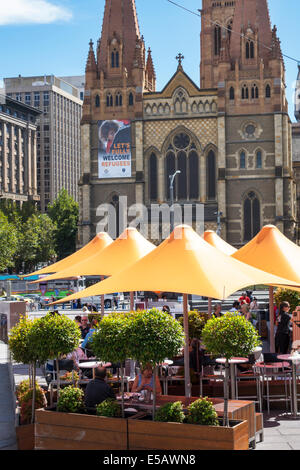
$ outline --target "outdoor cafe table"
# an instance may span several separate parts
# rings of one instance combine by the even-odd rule
[[[237,364],[240,364],[249,362],[249,358],[238,357],[234,357],[229,360],[230,368],[231,388],[231,396],[232,400],[235,400],[237,395],[236,388],[236,368]],[[227,359],[223,358],[219,358],[215,360],[217,361],[216,362],[220,364],[225,365]]]
[[[292,391],[293,413],[293,417],[295,418],[299,418],[298,410],[297,395],[297,364],[300,364],[300,356],[299,354],[295,355],[286,354],[282,355],[278,355],[278,359],[285,361],[289,361],[292,362],[292,385],[293,383]]]
[[[111,365],[111,363],[107,363],[105,364],[101,362],[93,361],[89,361],[91,362],[80,362],[79,365],[80,368],[85,369],[92,368],[93,370],[93,378],[95,378],[95,370],[98,366],[103,367],[110,367]]]

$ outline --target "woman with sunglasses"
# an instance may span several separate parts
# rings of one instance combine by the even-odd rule
[[[289,352],[290,340],[290,325],[291,315],[289,314],[290,308],[290,303],[285,301],[280,304],[279,313],[276,321],[277,327],[275,338],[275,344],[276,352],[282,354],[286,354]]]

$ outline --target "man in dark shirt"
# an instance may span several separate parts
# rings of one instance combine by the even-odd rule
[[[84,316],[81,320],[81,327],[80,325],[81,335],[82,339],[86,339],[85,338],[90,329],[90,326],[88,324],[88,317]]]
[[[115,400],[115,394],[111,387],[105,382],[106,374],[106,369],[102,367],[98,367],[95,371],[95,379],[91,380],[88,384],[85,391],[85,404],[87,408],[93,408],[97,405],[101,403],[105,400],[110,398]]]

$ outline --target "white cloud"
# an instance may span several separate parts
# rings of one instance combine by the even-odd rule
[[[0,0],[0,25],[19,24],[46,24],[58,21],[66,21],[72,18],[72,13],[68,10],[48,0]]]

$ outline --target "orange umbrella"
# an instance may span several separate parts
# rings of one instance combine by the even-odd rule
[[[300,248],[281,233],[279,229],[272,225],[267,225],[248,243],[232,255],[233,258],[270,273],[281,276],[296,283],[300,283]],[[271,347],[273,353],[275,349],[274,340],[274,319],[273,296],[273,289],[271,286],[269,295],[270,301],[270,327]]]
[[[66,269],[74,264],[79,262],[83,259],[85,259],[99,252],[105,248],[114,241],[111,238],[108,234],[104,232],[100,232],[87,244],[76,252],[69,256],[53,264],[35,272],[26,276],[39,275],[53,273]]]
[[[105,249],[89,257],[85,256],[67,268],[42,279],[46,282],[55,279],[63,279],[72,276],[89,276],[96,275],[109,276],[117,273],[146,255],[153,250],[154,250],[155,246],[147,240],[133,227],[129,227],[114,241],[108,245]],[[34,281],[33,283],[40,282],[38,281]]]
[[[83,297],[111,293],[118,291],[122,292],[143,291],[162,291],[184,293],[184,313],[186,340],[185,353],[186,395],[190,394],[188,339],[187,293],[221,299],[225,298],[242,287],[250,286],[254,283],[279,285],[289,283],[283,279],[253,268],[224,254],[204,241],[190,226],[177,226],[170,236],[158,247],[140,260],[104,281],[55,303],[56,304]]]
[[[203,237],[206,242],[218,249],[229,256],[230,256],[237,251],[237,250],[217,235],[217,233],[211,230],[208,230],[204,232]]]

